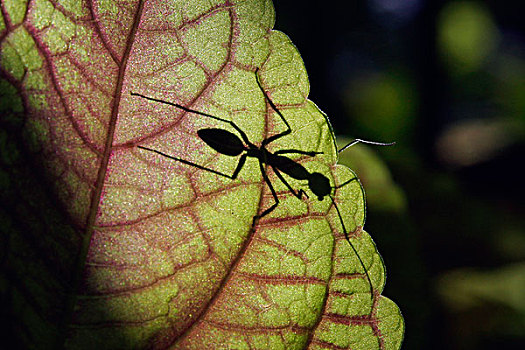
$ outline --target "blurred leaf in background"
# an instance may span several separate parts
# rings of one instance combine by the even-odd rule
[[[411,136],[414,132],[414,125],[418,101],[417,92],[412,81],[406,71],[370,71],[364,72],[348,81],[343,98],[347,111],[347,115],[352,116],[352,122],[357,127],[351,132],[360,137],[368,137],[372,135],[377,139],[385,141],[394,140],[402,145],[412,140]]]
[[[479,346],[480,341],[487,342],[492,346],[503,345],[500,341],[494,339],[508,338],[517,340],[505,343],[516,348],[523,344],[521,338],[525,332],[525,300],[523,296],[525,289],[525,263],[517,263],[487,271],[476,269],[458,269],[444,274],[437,280],[436,287],[447,308],[447,322],[453,343],[461,344],[465,347],[474,348]],[[483,318],[484,322],[476,321]]]
[[[438,46],[441,56],[442,61],[452,70],[452,74],[457,76],[478,70],[490,57],[496,51],[500,35],[488,9],[479,2],[467,1],[449,2],[441,11],[437,19],[438,33]]]

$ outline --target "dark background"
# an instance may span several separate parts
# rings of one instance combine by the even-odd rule
[[[359,174],[368,195],[366,230],[372,235],[386,264],[388,279],[383,294],[396,302],[404,315],[406,327],[403,349],[525,349],[525,187],[522,182],[525,144],[525,59],[524,2],[484,1],[385,0],[312,2],[274,0],[277,18],[275,28],[286,33],[298,48],[304,60],[311,84],[310,98],[328,115],[338,137],[357,137],[377,141],[397,141],[394,147],[353,147],[342,154],[341,162],[347,164]]]

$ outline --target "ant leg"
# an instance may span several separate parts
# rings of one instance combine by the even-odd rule
[[[225,177],[229,178],[233,180],[236,179],[245,162],[247,158],[247,154],[243,154],[240,158],[235,170],[232,175],[229,175],[215,170],[177,157],[172,156],[156,150],[142,146],[136,146],[141,149],[142,149],[159,154],[160,155],[168,158],[174,160],[181,162],[185,164],[193,166],[199,169],[203,170]]]
[[[358,259],[360,264],[364,271],[366,277],[368,281],[370,288],[370,292],[371,298],[373,301],[374,297],[374,290],[372,282],[370,276],[366,267],[357,250],[353,244],[351,242],[349,237],[340,212],[338,207],[333,197],[331,195],[329,196],[335,208],[342,226],[345,237],[350,246]]]
[[[312,157],[319,154],[323,154],[323,152],[308,151],[304,151],[292,149],[284,149],[274,152],[273,154],[277,155],[282,154],[300,154],[305,155],[312,156]]]
[[[358,181],[358,178],[356,177],[353,178],[339,185],[333,187],[333,189],[337,189],[342,187],[346,185],[351,182],[356,181]]]
[[[358,143],[362,143],[366,144],[382,146],[390,146],[395,144],[395,142],[385,143],[377,142],[373,141],[369,141],[361,139],[355,139],[337,151],[340,153],[346,149]]]
[[[252,226],[255,226],[256,221],[272,212],[278,205],[280,201],[274,188],[272,184],[267,175],[262,162],[259,162],[259,164],[260,170],[264,180],[268,186],[271,192],[275,202],[273,205],[266,209],[259,215],[254,216],[252,223]]]
[[[261,84],[260,79],[258,74],[259,68],[257,68],[255,72],[256,76],[256,79],[257,83],[265,98],[268,102],[274,111],[278,114],[281,119],[285,124],[287,128],[286,130],[278,134],[272,136],[268,138],[263,141],[261,147],[263,147],[279,138],[280,138],[291,133],[291,127],[282,114],[277,108],[276,106],[266,93]]]
[[[241,136],[241,137],[246,144],[253,146],[253,144],[249,140],[247,136],[240,127],[239,127],[233,122],[229,120],[211,115],[206,113],[190,109],[186,107],[179,104],[167,101],[162,100],[147,96],[137,93],[131,92],[130,94],[133,96],[138,96],[147,100],[161,103],[176,107],[190,113],[192,113],[207,117],[216,120],[230,124]]]
[[[304,198],[309,198],[309,197],[306,192],[302,189],[296,192],[295,191],[291,186],[285,179],[280,172],[276,168],[272,166],[272,168],[277,176],[281,181],[288,189],[294,196],[301,200],[303,195],[306,197]]]

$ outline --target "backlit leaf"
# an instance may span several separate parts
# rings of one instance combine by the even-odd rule
[[[126,2],[34,1],[26,3],[4,0],[2,6],[0,58],[2,117],[0,186],[2,190],[2,295],[10,325],[6,332],[22,347],[43,349],[64,346],[73,349],[155,348],[192,349],[319,349],[324,348],[399,349],[405,327],[397,306],[381,294],[385,281],[384,265],[370,236],[363,229],[365,208],[363,189],[351,169],[338,165],[333,133],[325,115],[307,98],[309,87],[302,59],[290,40],[283,33],[272,30],[275,18],[272,1],[140,1]],[[267,145],[270,152],[286,149],[323,152],[315,156],[287,154],[311,173],[319,172],[328,178],[332,187],[349,182],[335,191],[334,198],[338,210],[327,195],[320,201],[303,181],[284,176],[294,190],[304,189],[309,198],[297,199],[270,168],[266,170],[280,200],[276,209],[253,224],[253,218],[275,203],[256,159],[250,156],[235,181],[137,147],[147,147],[213,170],[231,174],[240,158],[217,153],[199,138],[197,131],[203,128],[219,128],[238,134],[229,124],[131,94],[136,93],[175,103],[234,122],[255,145],[287,128],[257,84],[256,69],[263,89],[290,125],[292,133]],[[346,241],[343,223],[359,256]],[[374,290],[370,296],[370,284],[362,265],[366,268]]]

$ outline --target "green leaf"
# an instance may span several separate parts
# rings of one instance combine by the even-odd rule
[[[161,348],[302,349],[306,348],[399,349],[405,328],[398,307],[380,294],[386,281],[383,263],[370,236],[364,230],[364,193],[352,170],[338,164],[333,132],[325,116],[307,97],[309,89],[306,72],[300,55],[285,34],[273,30],[274,14],[272,2],[263,0],[214,2],[198,0],[132,4],[64,2],[60,4],[39,0],[26,5],[5,1],[1,50],[2,105],[10,108],[2,122],[2,149],[0,181],[2,188],[2,243],[3,271],[1,285],[4,314],[13,322],[6,332],[25,348],[52,348],[64,345],[70,349]],[[270,168],[266,170],[280,201],[276,209],[253,224],[253,220],[275,202],[256,159],[250,156],[234,181],[203,169],[232,174],[240,158],[219,154],[200,139],[196,131],[205,128],[220,128],[241,136],[227,123],[130,94],[140,93],[234,122],[255,145],[287,129],[258,86],[255,72],[258,67],[261,87],[289,124],[292,132],[268,144],[270,153],[286,149],[321,152],[317,155],[285,154],[310,173],[319,172],[334,186],[348,183],[332,192],[335,205],[329,197],[317,198],[305,182],[283,175],[293,189],[306,191],[308,198],[297,199]],[[187,162],[167,158],[136,146],[149,147]],[[345,229],[357,253],[345,239]]]

